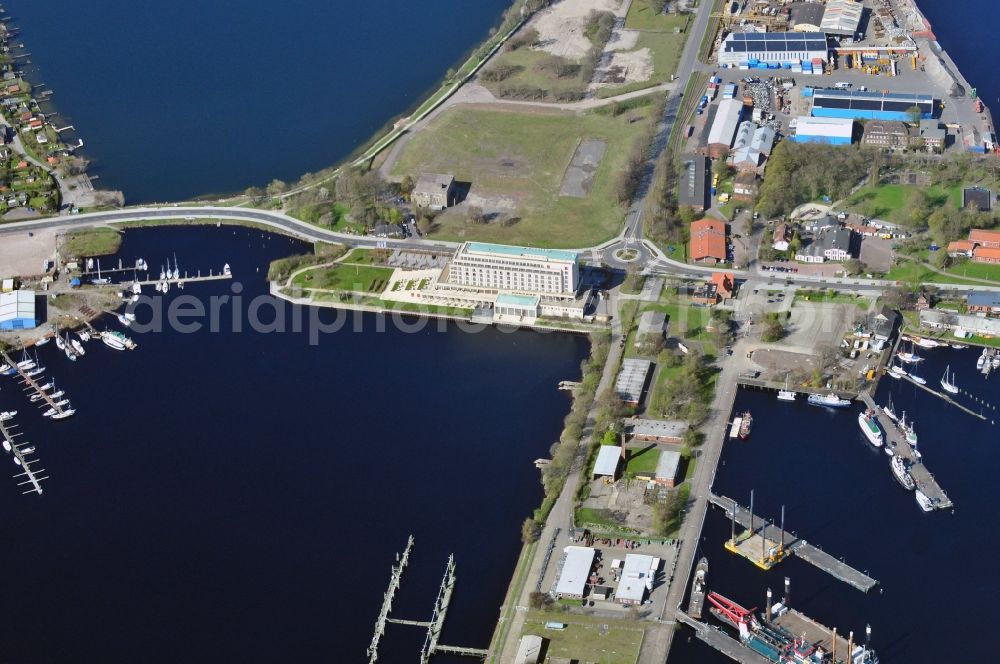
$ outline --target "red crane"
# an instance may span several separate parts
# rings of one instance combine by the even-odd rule
[[[721,613],[723,617],[729,621],[735,626],[742,624],[747,624],[753,616],[753,609],[747,609],[732,601],[714,592],[710,592],[707,596],[708,601]]]

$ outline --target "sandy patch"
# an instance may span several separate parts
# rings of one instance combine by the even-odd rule
[[[649,80],[653,73],[652,53],[648,47],[636,50],[624,52],[616,51],[603,59],[595,74],[595,80],[598,85],[614,85],[637,82],[644,82]]]
[[[615,28],[612,32],[607,45],[604,51],[628,51],[635,48],[641,33],[640,31],[621,28]]]
[[[611,11],[618,14],[622,7],[621,0],[562,0],[536,15],[530,26],[538,31],[539,39],[537,48],[551,54],[573,60],[578,60],[584,57],[593,44],[584,34],[587,18],[591,11]]]
[[[43,261],[54,258],[56,250],[56,232],[52,229],[32,231],[33,237],[28,237],[28,231],[11,235],[4,235],[0,243],[0,277],[7,278],[17,276],[35,276],[43,273]]]

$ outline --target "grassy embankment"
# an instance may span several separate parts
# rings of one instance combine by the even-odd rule
[[[866,186],[856,192],[847,199],[846,206],[848,210],[865,214],[896,223],[906,223],[901,216],[906,207],[909,194],[915,190],[921,190],[927,197],[933,206],[948,205],[960,210],[962,203],[962,185],[947,187],[936,185],[926,187],[892,184],[883,184],[876,187]]]
[[[548,641],[548,658],[558,657],[571,661],[594,661],[603,664],[632,664],[637,661],[643,638],[645,628],[641,622],[594,616],[585,616],[563,613],[555,615],[532,610],[526,618],[523,633],[541,636]],[[567,624],[564,630],[545,629],[545,623],[552,621]]]
[[[472,183],[472,193],[516,209],[515,218],[507,223],[470,224],[461,209],[450,211],[436,218],[433,238],[459,241],[471,239],[546,247],[576,247],[597,245],[617,233],[624,215],[624,207],[616,201],[615,188],[635,142],[648,131],[655,104],[637,105],[617,116],[607,109],[579,114],[556,111],[518,111],[459,107],[448,109],[410,140],[393,169],[395,178],[426,172],[452,172],[459,181]],[[559,196],[564,174],[582,139],[605,140],[607,146],[588,195],[582,198]]]
[[[61,249],[62,255],[75,258],[94,257],[115,254],[122,243],[122,235],[118,230],[110,228],[92,228],[67,233],[63,238]]]

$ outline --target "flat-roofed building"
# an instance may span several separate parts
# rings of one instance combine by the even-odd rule
[[[665,338],[667,329],[667,318],[665,313],[656,311],[645,311],[640,318],[637,334],[635,336],[635,347],[640,347],[650,336],[655,335],[660,339]]]
[[[447,285],[497,292],[574,297],[579,285],[578,255],[576,251],[530,248],[479,242],[465,242],[458,250],[447,269]]]
[[[561,570],[554,589],[555,594],[559,597],[580,598],[584,596],[586,587],[594,562],[596,551],[592,547],[570,546],[564,547],[564,553]]]
[[[432,209],[443,210],[452,204],[454,197],[454,176],[450,174],[444,174],[422,173],[419,178],[411,194],[411,201],[418,206]]]
[[[652,361],[636,358],[629,358],[624,360],[616,381],[615,391],[625,404],[636,408],[641,403],[651,369],[653,365]]]
[[[968,311],[969,313],[1000,314],[1000,293],[980,291],[968,293],[966,300]]]
[[[914,107],[918,108],[922,119],[932,119],[935,108],[933,95],[897,92],[893,93],[872,91],[832,89],[814,90],[811,115],[815,117],[859,119],[871,120],[875,119],[905,121],[910,120],[910,109]]]
[[[654,481],[659,484],[668,488],[674,488],[680,466],[681,456],[679,452],[674,450],[664,450],[660,454],[657,464]]]
[[[708,185],[709,171],[707,158],[702,155],[685,155],[682,160],[679,188],[679,204],[683,206],[689,206],[698,212],[702,212],[709,206],[708,195],[709,190]]]
[[[654,587],[656,575],[660,565],[660,559],[649,555],[641,554],[627,554],[622,567],[621,575],[615,595],[615,601],[626,605],[641,604]]]
[[[538,296],[518,295],[506,293],[502,293],[497,296],[494,307],[494,314],[498,317],[508,317],[528,320],[532,320],[536,319],[539,313],[539,305],[540,299]]]
[[[541,660],[541,655],[545,640],[540,636],[528,634],[521,637],[516,655],[515,654],[514,664],[538,664]]]
[[[921,119],[919,126],[918,138],[923,141],[923,146],[935,150],[942,150],[945,146],[947,135],[947,131],[938,120],[930,119]]]
[[[819,32],[824,12],[824,5],[817,2],[805,2],[801,3],[795,3],[790,6],[790,20],[789,24],[795,32],[801,32],[812,33]]]
[[[850,145],[853,139],[854,121],[848,118],[820,117],[811,117],[801,116],[795,119],[794,134],[788,138],[793,142],[806,143],[825,143],[833,145]]]
[[[919,319],[921,326],[928,327],[932,329],[950,329],[955,330],[955,336],[964,338],[969,334],[984,336],[1000,336],[1000,318],[977,315],[956,314],[950,311],[945,311],[934,309],[927,309],[919,312]]]
[[[989,211],[992,207],[992,192],[988,189],[980,187],[968,187],[963,189],[963,208],[969,208],[981,211]],[[980,241],[970,235],[970,239],[984,246],[1000,246],[1000,244],[989,238],[987,242]],[[986,234],[993,233],[1000,239],[1000,233],[993,231],[979,231]]]
[[[735,66],[755,60],[766,63],[790,63],[802,61],[827,60],[828,56],[827,34],[820,32],[769,32],[765,33],[749,32],[733,32],[726,36],[719,51],[718,61],[720,65]]]

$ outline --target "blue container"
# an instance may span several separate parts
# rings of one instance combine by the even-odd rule
[[[758,63],[756,66],[757,69],[764,70],[768,69],[768,67],[767,63]]]
[[[809,87],[805,87],[803,90],[802,95],[803,97],[810,98],[813,96],[813,88]]]
[[[790,63],[783,63],[782,66],[783,69],[789,70],[792,68],[792,64]]]

